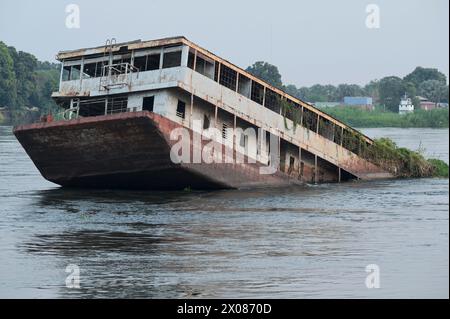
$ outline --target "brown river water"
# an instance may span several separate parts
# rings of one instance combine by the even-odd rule
[[[416,298],[449,298],[449,179],[416,179],[299,186],[280,189],[234,190],[207,192],[151,192],[63,189],[43,179],[11,132],[12,127],[0,126],[0,297],[7,298],[302,298]],[[418,129],[376,128],[362,130],[371,137],[389,136],[400,145],[415,149],[424,148],[427,155],[449,161],[449,129]],[[368,288],[365,282],[369,263],[379,266],[379,288]],[[79,267],[80,288],[68,288],[66,267],[73,264]]]

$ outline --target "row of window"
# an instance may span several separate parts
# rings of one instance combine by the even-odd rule
[[[83,70],[81,70],[81,64],[63,67],[62,81],[79,80],[81,76],[84,79],[104,76],[107,71],[106,67],[109,65],[109,61],[90,62],[88,60],[84,63]],[[145,71],[156,70],[160,68],[160,60],[161,54],[157,53],[134,58],[133,65],[136,68],[140,71]],[[176,51],[172,52],[167,52],[163,54],[162,68],[166,68],[177,67],[181,65],[181,51]],[[117,65],[127,63],[131,64],[131,56],[126,58],[118,59],[113,59],[113,65]]]
[[[188,67],[210,78],[224,86],[279,114],[281,113],[282,108],[281,103],[282,99],[281,95],[257,82],[251,80],[244,75],[216,61],[214,61],[200,55],[195,56],[194,52],[190,51],[188,59]],[[357,153],[361,142],[356,141],[353,133],[347,129],[344,129],[319,115],[315,112],[307,108],[303,108],[303,113],[301,106],[293,101],[287,99],[287,103],[291,105],[290,110],[285,110],[283,113],[287,118],[297,123],[301,122],[303,126],[336,143],[353,152]],[[297,109],[297,112],[293,112],[292,109]]]

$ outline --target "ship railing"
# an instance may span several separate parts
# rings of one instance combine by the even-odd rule
[[[103,75],[100,80],[100,88],[107,90],[114,87],[131,86],[132,76],[130,76],[134,73],[138,73],[139,69],[127,62],[123,63],[119,63],[108,65],[103,66]]]
[[[72,107],[61,112],[54,114],[53,119],[58,121],[59,120],[63,120],[67,121],[69,120],[76,119],[80,116],[79,113],[80,107],[78,106],[74,107]]]

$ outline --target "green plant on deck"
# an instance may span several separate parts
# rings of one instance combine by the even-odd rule
[[[443,161],[438,159],[428,159],[428,162],[432,165],[434,170],[433,172],[433,176],[436,177],[449,178],[449,165]]]
[[[413,151],[402,147],[398,147],[395,142],[387,138],[375,139],[372,145],[367,145],[360,154],[369,161],[385,169],[398,177],[408,177],[412,178],[423,177],[448,177],[448,165],[444,162],[436,159],[428,160],[418,151]]]
[[[279,105],[280,105],[284,121],[284,125],[287,130],[289,130],[287,119],[288,118],[293,122],[293,127],[292,127],[294,134],[295,132],[297,127],[300,123],[302,114],[301,113],[301,108],[297,107],[292,103],[284,99],[279,99]],[[292,118],[289,118],[290,114]]]

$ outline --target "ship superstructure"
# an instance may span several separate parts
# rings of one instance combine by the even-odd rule
[[[352,179],[392,178],[389,173],[371,163],[358,154],[363,144],[372,144],[371,139],[309,104],[290,95],[182,37],[175,37],[156,40],[118,43],[111,41],[99,47],[60,52],[56,57],[62,63],[59,90],[51,95],[64,111],[59,115],[44,122],[15,127],[15,134],[44,177],[63,186],[168,189],[199,188],[233,188],[309,182],[336,182]],[[207,161],[202,155],[209,142],[207,136],[220,144],[219,158]],[[188,155],[179,153],[180,130],[185,130],[189,136]],[[220,132],[219,136],[205,134],[212,129]],[[263,171],[267,167],[274,167],[274,172]]]

